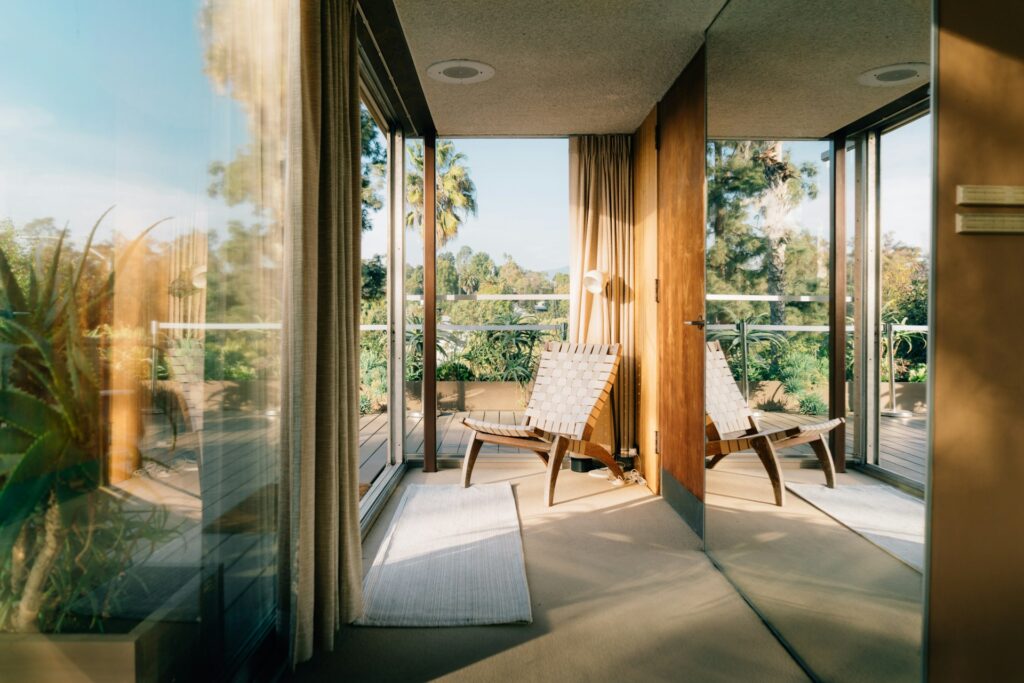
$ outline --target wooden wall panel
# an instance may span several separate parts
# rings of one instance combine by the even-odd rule
[[[1024,641],[1024,541],[1024,450],[1016,436],[1024,432],[1024,411],[1021,404],[1024,369],[1021,354],[1024,319],[1020,314],[1024,293],[1024,235],[958,235],[955,230],[957,184],[1024,185],[1024,42],[1019,31],[1024,24],[1024,3],[984,0],[969,3],[941,0],[937,2],[938,79],[933,93],[936,131],[936,215],[933,323],[930,366],[932,451],[930,494],[930,567],[926,643],[927,676],[932,681],[1019,680],[1021,676],[1020,642]]]
[[[655,447],[655,432],[658,428],[658,380],[657,305],[655,295],[655,282],[658,275],[658,218],[656,126],[658,113],[655,107],[634,135],[634,174],[633,178],[634,212],[635,309],[637,438],[641,462],[640,468],[652,492],[660,494],[660,475],[661,463]]]
[[[659,104],[658,113],[658,244],[661,299],[658,320],[660,390],[659,417],[663,469],[699,502],[704,499],[704,329],[684,323],[704,318],[705,232],[705,52],[702,47]]]

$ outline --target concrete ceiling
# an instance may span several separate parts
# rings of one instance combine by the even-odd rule
[[[931,0],[815,0],[732,0],[708,31],[708,129],[710,138],[821,138],[923,85],[882,88],[859,85],[856,76],[872,68],[902,62],[930,62]]]
[[[440,135],[563,135],[577,133],[633,132],[699,48],[704,31],[726,0],[394,0],[437,130]],[[471,85],[439,83],[425,75],[432,63],[450,59],[473,59],[492,65],[497,71],[490,81]]]
[[[930,0],[711,0],[393,0],[438,133],[455,136],[517,136],[633,132],[698,49],[708,29],[708,135],[721,138],[821,138],[922,85],[881,88],[859,85],[856,76],[869,69],[897,62],[930,62]],[[474,59],[493,65],[497,74],[489,81],[470,85],[441,83],[426,76],[429,65],[448,59]]]

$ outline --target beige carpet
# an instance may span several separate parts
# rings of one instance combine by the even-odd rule
[[[698,539],[665,503],[640,486],[614,487],[602,480],[565,470],[560,475],[554,508],[543,507],[544,472],[539,464],[495,465],[482,461],[474,470],[474,483],[509,481],[516,487],[534,620],[532,624],[450,628],[346,628],[334,653],[321,654],[297,670],[292,681],[376,680],[557,681],[805,681],[805,675],[702,552]],[[367,568],[375,555],[403,491],[398,491],[363,545]],[[458,470],[445,470],[437,474],[409,473],[403,483],[451,484],[458,481]]]
[[[797,651],[821,679],[829,681],[920,681],[923,579],[920,573],[795,495],[788,496],[785,507],[774,506],[771,486],[761,464],[752,458],[730,457],[708,472],[707,529],[709,550],[731,578],[752,600],[768,620]],[[820,469],[800,469],[797,462],[788,461],[782,466],[786,482],[820,484],[825,480]],[[853,471],[836,476],[838,487],[878,484],[877,480]]]
[[[824,484],[812,484],[787,482],[788,489],[832,518],[920,572],[923,572],[925,553],[925,523],[926,513],[924,501],[883,483],[860,485],[851,484],[828,489]]]

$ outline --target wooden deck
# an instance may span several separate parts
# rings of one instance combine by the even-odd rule
[[[882,416],[880,420],[880,447],[878,466],[889,471],[922,485],[925,485],[927,469],[926,417],[894,418]],[[785,413],[765,413],[758,418],[763,426],[782,428],[819,421],[824,418],[816,416],[797,415]],[[846,442],[848,459],[854,454],[853,431],[854,416],[849,416],[846,433]],[[807,456],[811,454],[810,449],[805,447]]]
[[[462,418],[468,417],[506,424],[518,424],[522,418],[522,412],[518,410],[455,412],[444,413],[438,417],[437,432],[438,455],[442,457],[461,457],[466,450],[469,431],[461,425]],[[360,484],[369,485],[383,470],[387,461],[387,413],[378,413],[360,416]],[[423,419],[410,417],[406,419],[405,429],[406,439],[405,452],[408,457],[423,457]],[[481,450],[481,456],[494,458],[507,457],[534,457],[531,452],[486,443]]]
[[[202,432],[182,431],[174,438],[163,416],[153,416],[148,422],[141,445],[146,469],[110,488],[125,498],[131,507],[144,511],[162,507],[169,515],[167,525],[175,530],[174,537],[151,552],[141,553],[133,570],[171,577],[151,586],[151,601],[174,606],[169,620],[197,622],[202,601],[216,600],[224,620],[217,646],[227,661],[242,652],[257,626],[274,610],[277,548],[277,501],[279,425],[277,417],[252,411],[224,411],[207,415]],[[143,605],[125,604],[119,608],[123,618],[143,618],[149,614]],[[218,595],[207,595],[200,590],[201,582],[211,580],[210,571],[217,575]]]
[[[901,476],[923,485],[926,477],[926,417],[893,418],[881,417],[881,445],[879,466]],[[444,457],[461,457],[466,450],[469,431],[461,425],[461,420],[468,416],[479,419],[508,424],[518,424],[523,416],[520,410],[445,413],[438,417],[437,433],[438,455]],[[387,449],[387,413],[361,416],[360,429],[360,483],[369,484],[385,468]],[[818,421],[820,417],[783,413],[765,413],[759,418],[764,426],[783,428]],[[406,422],[406,454],[415,457],[423,455],[423,431],[421,418],[408,418]],[[529,452],[508,447],[485,444],[480,455],[493,458],[508,457],[531,457]],[[853,453],[853,429],[847,428],[847,453]],[[810,447],[803,447],[807,455],[811,455]],[[794,449],[794,453],[804,453],[798,449]]]

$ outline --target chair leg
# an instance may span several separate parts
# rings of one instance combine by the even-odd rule
[[[766,470],[772,485],[774,491],[775,501],[778,506],[783,506],[785,502],[785,489],[781,471],[775,449],[770,440],[766,436],[753,440],[753,446]]]
[[[819,460],[824,471],[826,480],[827,487],[831,488],[835,488],[836,483],[835,478],[835,470],[834,465],[825,435],[821,435],[818,440],[810,442],[812,448]]]
[[[616,478],[620,479],[624,479],[624,474],[620,466],[608,450],[596,442],[588,441],[583,443],[583,455],[596,459],[607,467]]]
[[[462,485],[464,488],[469,486],[473,468],[480,450],[484,443],[476,437],[476,432],[473,432],[472,437],[468,446],[464,459],[462,471]]]
[[[705,463],[706,469],[713,469],[720,461],[727,456],[724,454],[717,454],[709,458],[711,459],[706,459]]]
[[[553,504],[553,499],[556,482],[568,445],[568,439],[563,436],[556,436],[548,452],[547,475],[546,504],[550,508]]]

